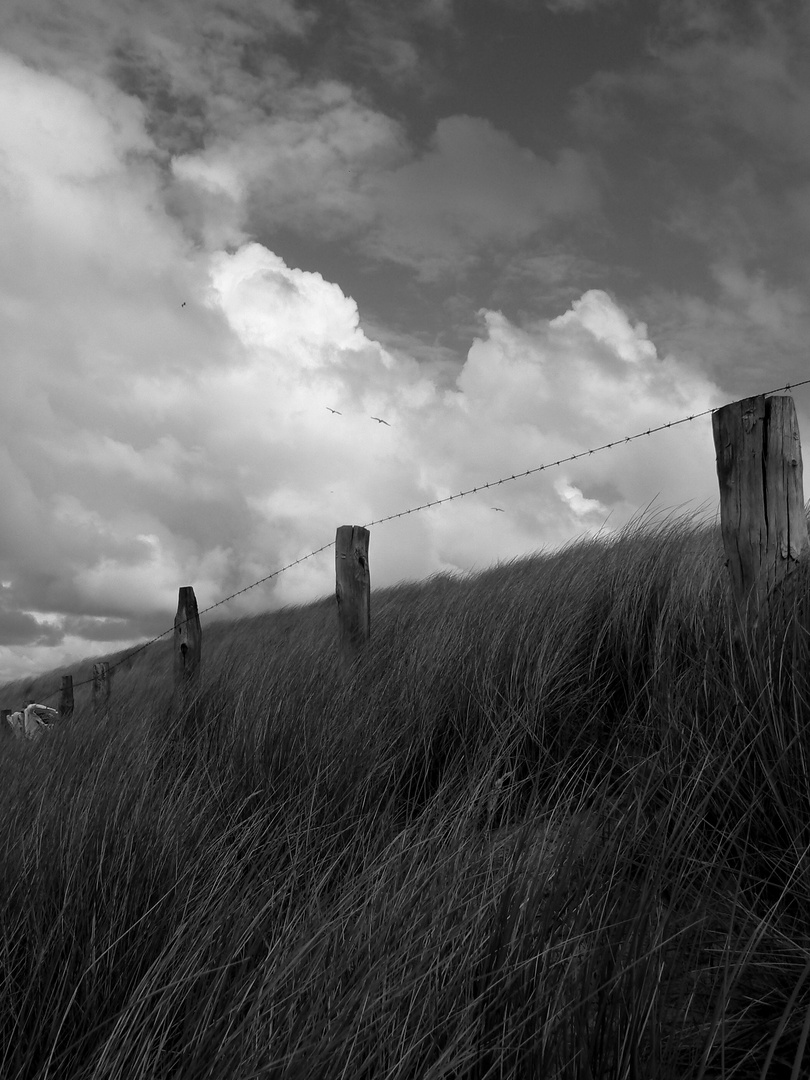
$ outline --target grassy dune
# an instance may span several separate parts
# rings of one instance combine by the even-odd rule
[[[195,729],[170,721],[170,645],[160,641],[115,677],[110,715],[95,715],[80,691],[75,716],[37,745],[1,743],[0,1076],[7,1078],[369,1078],[578,1078],[804,1077],[810,1072],[810,862],[810,674],[807,639],[780,621],[752,643],[731,643],[719,530],[683,517],[637,523],[618,536],[515,562],[466,578],[441,577],[372,593],[372,638],[360,667],[348,676],[336,664],[334,600],[203,630],[204,663]],[[60,684],[52,672],[31,693]]]

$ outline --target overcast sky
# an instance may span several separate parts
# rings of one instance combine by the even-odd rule
[[[126,646],[172,626],[179,586],[193,585],[201,608],[333,540],[337,525],[361,524],[810,374],[810,6],[803,0],[131,0],[5,0],[0,9],[0,680]],[[717,509],[718,499],[710,416],[681,427],[371,529],[372,589],[442,570],[476,568],[624,523],[644,505]],[[315,599],[335,589],[332,548],[217,610],[223,618]],[[810,394],[796,391],[800,427],[810,432]]]

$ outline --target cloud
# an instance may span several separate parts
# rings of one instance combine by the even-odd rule
[[[573,304],[571,309],[553,320],[549,325],[557,329],[570,327],[573,333],[579,334],[583,331],[596,341],[603,343],[609,351],[626,364],[635,364],[645,360],[650,361],[657,359],[656,347],[647,339],[647,327],[643,324],[632,325],[623,311],[617,307],[606,293],[593,289]]]
[[[608,507],[596,499],[587,499],[577,487],[564,481],[555,481],[554,486],[555,490],[568,504],[575,515],[580,519],[586,519],[595,515],[606,520],[609,515]]]
[[[601,145],[607,170],[622,179],[623,203],[611,201],[613,231],[618,238],[632,238],[648,265],[637,275],[636,303],[662,345],[703,364],[730,392],[743,394],[797,375],[810,323],[805,299],[810,272],[806,180],[810,151],[810,76],[805,59],[810,41],[810,17],[803,6],[673,0],[660,6],[658,23],[648,42],[648,55],[626,68],[596,73],[577,94],[572,116],[581,136]],[[780,374],[761,377],[767,367]]]
[[[627,0],[545,0],[545,7],[553,13],[563,13],[580,14],[611,6],[615,7],[625,4]]]
[[[98,641],[133,638],[184,581],[192,579],[205,602],[267,570],[267,562],[300,555],[298,530],[319,520],[298,490],[321,490],[320,468],[362,476],[369,463],[356,460],[356,435],[343,433],[343,448],[336,446],[333,429],[324,448],[325,398],[339,407],[352,400],[367,413],[386,408],[390,357],[358,331],[357,305],[319,275],[292,270],[266,249],[247,245],[235,256],[194,253],[160,205],[160,176],[147,166],[133,183],[130,152],[149,146],[139,110],[113,94],[102,111],[92,95],[7,60],[0,85],[18,110],[4,109],[3,143],[10,148],[3,230],[9,239],[0,268],[0,293],[8,378],[0,409],[7,440],[0,455],[4,492],[2,573],[12,581],[17,612],[10,615],[17,641],[41,642],[44,632],[23,607],[59,620],[69,634],[63,649],[76,648],[75,633],[96,634]],[[398,363],[398,394],[405,403],[424,399],[415,361]],[[48,305],[48,319],[38,317],[39,305]],[[24,654],[29,670],[38,652]],[[71,140],[62,148],[60,131]]]
[[[797,288],[774,288],[767,283],[763,274],[748,274],[741,267],[721,262],[714,267],[714,274],[728,303],[735,306],[744,316],[748,326],[764,332],[770,340],[778,339],[802,322],[806,324],[810,315],[810,307],[805,293]]]
[[[205,148],[179,151],[180,138],[153,122],[160,81],[131,93],[99,74],[80,79],[0,55],[0,335],[4,341],[0,458],[0,580],[3,584],[0,664],[13,675],[154,635],[171,625],[179,586],[193,584],[202,608],[334,540],[335,527],[388,516],[718,403],[716,388],[675,355],[660,356],[645,327],[607,292],[590,288],[545,319],[513,319],[488,307],[481,310],[474,342],[457,368],[437,349],[416,354],[406,336],[380,341],[365,327],[357,304],[336,281],[291,265],[267,244],[248,240],[247,218],[358,237],[368,254],[436,279],[551,226],[591,213],[599,199],[587,162],[571,149],[544,160],[481,119],[448,116],[421,157],[414,159],[398,125],[361,103],[346,86],[326,80],[282,92],[275,117],[260,109],[256,80],[241,67],[207,105]],[[501,486],[495,515],[489,492],[374,526],[371,554],[375,587],[445,569],[484,566],[599,527],[608,512],[615,526],[660,492],[666,505],[713,496],[711,436],[678,429],[647,443],[642,454],[621,448]],[[296,566],[219,610],[228,617],[332,593],[334,567],[327,553]],[[767,283],[726,272],[717,281],[766,325],[776,317]],[[200,50],[188,60],[171,53],[166,65],[193,90]],[[240,95],[230,144],[219,121],[229,94]],[[237,43],[238,31],[227,20],[213,38]],[[165,158],[172,140],[178,149],[171,170]],[[106,19],[106,9],[87,4],[84,11]]]
[[[521,12],[527,11],[534,12],[541,5],[547,11],[553,14],[570,15],[577,15],[612,8],[625,8],[628,0],[542,0],[538,3],[534,0],[491,0],[493,7],[506,7],[515,9]]]
[[[191,219],[203,201],[209,213],[218,199],[224,224],[212,238],[243,228],[253,235],[269,235],[280,226],[322,240],[350,239],[365,256],[413,269],[425,281],[466,274],[486,253],[517,248],[550,224],[594,213],[599,205],[599,187],[586,155],[564,148],[550,162],[539,157],[481,118],[458,116],[441,119],[426,151],[416,158],[401,128],[393,121],[359,103],[347,87],[330,83],[293,93],[279,103],[279,113],[230,139],[212,141],[205,151],[177,157],[171,167],[179,189],[173,207],[181,218]]]
[[[425,97],[438,90],[444,80],[436,57],[441,56],[444,37],[453,27],[453,0],[423,0],[407,5],[391,0],[350,0],[335,35],[341,39],[343,60],[352,59],[367,74],[372,73],[383,80],[387,90],[403,91]],[[425,28],[433,32],[428,35],[424,33]]]
[[[7,159],[0,224],[8,241],[0,254],[0,299],[7,377],[0,405],[4,513],[0,522],[0,579],[7,582],[6,641],[0,660],[14,674],[135,640],[170,625],[179,585],[193,584],[202,608],[331,541],[338,524],[363,523],[565,455],[709,402],[713,387],[671,359],[660,360],[646,334],[605,292],[589,291],[554,319],[517,325],[496,311],[481,312],[481,330],[454,380],[444,359],[418,361],[402,346],[390,351],[363,331],[356,303],[323,275],[299,270],[259,243],[211,252],[192,248],[161,202],[161,174],[150,163],[143,113],[122,95],[104,100],[6,60],[1,83],[39,137],[27,142],[11,108],[3,108],[3,140],[15,151]],[[670,503],[713,490],[703,452],[670,445],[621,462],[571,463],[547,483],[541,475],[498,491],[505,513],[493,524],[489,498],[477,497],[374,527],[373,570],[377,586],[443,569],[483,565],[571,537],[612,509],[617,522],[661,490]],[[332,563],[321,556],[303,563],[228,605],[228,616],[331,593]],[[529,191],[530,178],[555,172],[523,153],[514,195]],[[468,213],[483,192],[461,193]]]
[[[682,180],[688,172],[708,188],[727,185],[745,162],[766,193],[770,184],[790,179],[790,170],[806,166],[810,151],[806,134],[810,120],[810,79],[805,56],[810,39],[810,18],[783,6],[779,16],[766,4],[677,3],[662,4],[660,22],[649,38],[647,57],[622,70],[597,72],[577,93],[573,116],[582,135],[624,146],[655,125],[659,147],[650,154],[654,162],[667,158],[674,169],[679,162]]]
[[[623,310],[602,290],[590,290],[559,316],[520,328],[514,326],[498,312],[483,312],[487,335],[475,342],[457,382],[466,399],[477,402],[480,410],[508,424],[535,425],[539,414],[547,424],[546,409],[555,408],[554,431],[564,436],[564,445],[586,449],[622,427],[622,435],[634,426],[641,430],[676,411],[690,412],[715,391],[708,381],[684,368],[672,357],[661,361],[643,323],[633,324]]]
[[[597,288],[605,282],[629,277],[616,267],[607,265],[576,250],[569,233],[568,241],[544,242],[539,253],[529,246],[499,260],[499,270],[494,277],[489,301],[491,305],[509,312],[512,317],[524,320],[539,315],[549,317],[566,308],[590,288]]]
[[[162,204],[192,242],[210,251],[235,248],[252,237],[270,241],[281,229],[315,243],[346,242],[364,258],[416,271],[423,281],[462,276],[492,254],[513,250],[553,225],[592,214],[599,204],[599,183],[588,157],[569,146],[541,158],[483,119],[466,116],[444,116],[424,150],[413,145],[402,123],[371,104],[371,94],[354,89],[351,81],[373,70],[381,80],[378,97],[385,98],[399,87],[426,92],[441,80],[440,52],[456,32],[451,3],[439,0],[407,6],[351,0],[342,21],[288,2],[240,4],[238,12],[220,0],[203,0],[202,5],[141,6],[137,20],[121,1],[81,0],[71,19],[51,18],[38,0],[29,7],[15,6],[16,19],[7,23],[9,45],[33,67],[47,70],[76,96],[101,112],[108,99],[118,111],[121,136],[147,183],[160,176]],[[303,41],[312,53],[314,77],[300,78],[284,55],[286,41]],[[139,129],[140,147],[133,145],[133,129]]]
[[[710,268],[715,292],[711,298],[653,287],[639,303],[662,346],[706,371],[723,389],[726,399],[742,398],[806,377],[806,342],[810,333],[810,308],[805,291],[797,285],[778,285],[762,272],[749,271],[739,262],[719,260]]]
[[[367,95],[374,94],[379,100],[396,101],[407,111],[417,100],[423,104],[450,86],[447,70],[451,47],[461,42],[461,34],[456,24],[453,0],[414,0],[406,5],[394,0],[341,0],[341,3],[321,4],[315,29],[308,37],[307,71],[318,73],[319,78],[338,81],[355,87],[362,86]]]
[[[273,116],[259,117],[229,133],[210,138],[204,151],[175,157],[171,167],[176,186],[173,208],[183,221],[201,217],[209,230],[213,218],[222,236],[248,228],[251,234],[271,233],[281,227],[324,239],[338,239],[360,233],[371,225],[378,212],[366,188],[366,178],[402,160],[407,155],[406,142],[398,123],[359,103],[348,86],[329,81],[280,95]],[[216,246],[218,234],[209,235],[209,246]]]
[[[441,81],[440,66],[430,59],[453,28],[451,0],[427,0],[407,6],[350,0],[339,19],[288,0],[247,0],[236,7],[225,0],[179,0],[171,5],[141,4],[136,12],[121,0],[75,0],[68,13],[41,0],[14,0],[0,12],[0,27],[5,45],[33,68],[45,70],[101,103],[108,95],[138,113],[153,164],[159,167],[169,188],[167,206],[193,240],[213,250],[285,227],[321,239],[341,239],[364,231],[380,212],[366,190],[364,180],[403,162],[412,154],[400,124],[369,104],[369,95],[349,88],[374,70],[388,90],[395,84],[422,92]],[[319,74],[299,77],[285,56],[289,43],[299,41],[308,47],[308,70]]]
[[[63,639],[64,635],[61,629],[53,627],[42,621],[36,619],[30,614],[13,608],[13,598],[4,595],[10,590],[0,588],[0,647],[33,645],[50,648],[57,644]]]
[[[427,151],[419,158],[373,179],[369,186],[379,214],[377,226],[363,238],[363,249],[374,256],[412,267],[425,281],[465,272],[489,249],[508,249],[525,241],[555,219],[568,219],[593,212],[599,204],[598,189],[584,154],[563,148],[552,162],[542,159],[482,118],[454,115],[440,120]]]
[[[127,84],[119,89],[131,90],[168,118],[170,104],[179,104],[206,90],[214,116],[229,102],[254,103],[274,87],[260,84],[268,76],[283,71],[270,46],[305,37],[317,21],[317,14],[291,0],[240,0],[238,7],[225,0],[179,0],[171,5],[146,1],[135,8],[124,0],[74,0],[56,5],[49,0],[7,0],[0,12],[0,27],[5,49],[38,68],[51,70],[86,89],[90,82],[112,75]]]
[[[661,48],[660,56],[664,63],[671,93],[690,105],[689,125],[717,133],[719,125],[732,125],[739,134],[798,162],[807,162],[810,154],[806,133],[810,114],[810,79],[807,75],[803,44],[791,36],[785,25],[765,17],[760,32],[752,39],[744,40],[739,36],[712,34],[703,37],[691,47]]]
[[[558,317],[517,326],[497,311],[481,311],[482,330],[472,346],[455,385],[419,430],[429,451],[419,466],[426,488],[444,497],[464,489],[561,459],[721,403],[718,389],[697,371],[670,355],[660,359],[642,324],[636,323],[604,292],[592,289]],[[608,516],[613,529],[658,495],[661,506],[715,502],[711,425],[707,422],[690,432],[687,425],[626,448],[619,447],[498,487],[497,503],[507,511],[493,523],[490,506],[494,491],[471,497],[432,518],[431,539],[439,566],[484,566],[501,558],[602,529]]]

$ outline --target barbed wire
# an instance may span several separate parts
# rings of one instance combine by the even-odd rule
[[[692,421],[715,412],[733,402],[728,402],[723,405],[707,409],[645,430],[560,459],[466,489],[454,494],[370,521],[361,527],[366,528],[400,518],[523,478],[636,440]],[[197,612],[197,617],[202,616],[335,545],[335,539],[310,552],[207,607]],[[131,660],[141,652],[188,622],[196,616],[189,616],[138,647],[108,668],[108,675]],[[790,383],[751,396],[766,396],[810,384],[810,378],[797,382]],[[91,678],[74,684],[73,690],[96,681]],[[42,696],[45,701],[61,692],[61,688]]]

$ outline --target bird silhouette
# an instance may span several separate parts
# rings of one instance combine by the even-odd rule
[[[326,407],[331,413],[339,415],[343,415],[342,414],[341,412],[330,407]]]
[[[374,416],[370,417],[370,418],[377,421],[377,422],[381,424],[385,424],[387,426],[391,426],[388,422],[384,420]]]
[[[497,507],[493,507],[492,508],[494,511],[503,512],[505,511],[501,508]]]

